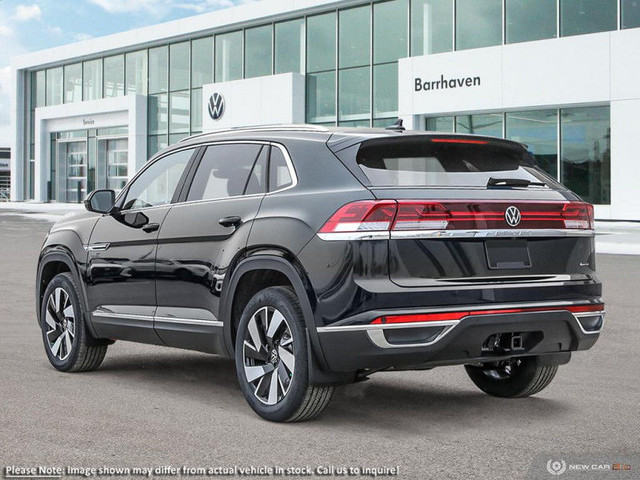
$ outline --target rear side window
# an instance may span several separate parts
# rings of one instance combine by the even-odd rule
[[[203,200],[225,198],[243,195],[252,174],[252,170],[264,146],[255,144],[226,144],[224,145],[214,145],[207,148],[195,174],[192,184],[187,197],[187,201]],[[251,188],[261,189],[259,184]]]
[[[356,160],[359,167],[373,186],[405,187],[434,186],[471,186],[486,187],[490,178],[499,179],[515,179],[551,185],[548,177],[534,167],[525,150],[519,146],[489,141],[420,137],[410,137],[401,139],[378,139],[363,142],[358,150]]]
[[[279,190],[289,186],[293,183],[290,170],[289,169],[284,156],[280,148],[274,146],[271,149],[270,170],[269,183],[269,191]]]

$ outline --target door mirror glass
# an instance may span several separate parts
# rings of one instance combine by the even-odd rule
[[[91,212],[100,213],[108,213],[113,207],[115,203],[115,192],[112,190],[94,190],[87,198],[84,203],[87,210]]]

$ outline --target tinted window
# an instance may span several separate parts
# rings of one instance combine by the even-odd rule
[[[283,154],[280,148],[274,147],[271,150],[270,172],[269,183],[269,191],[275,191],[286,187],[292,184],[292,180],[290,172]]]
[[[269,155],[269,147],[265,145],[262,149],[257,160],[254,165],[248,180],[244,194],[249,195],[253,194],[266,193],[266,188],[267,170]]]
[[[171,202],[177,185],[193,153],[194,149],[187,149],[166,156],[156,161],[137,178],[130,187],[126,197],[123,209],[135,209],[167,204]]]
[[[252,168],[263,146],[252,144],[229,144],[209,146],[204,155],[197,170],[186,201],[190,201],[223,198],[242,195],[245,190]]]
[[[363,143],[357,154],[357,162],[373,186],[486,186],[490,177],[502,179],[524,179],[534,182],[550,183],[550,179],[535,169],[528,153],[522,147],[491,143],[475,144],[451,143],[436,143],[427,139],[415,138],[398,141],[376,140]]]

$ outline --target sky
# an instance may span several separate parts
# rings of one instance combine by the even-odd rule
[[[0,0],[0,146],[11,146],[10,117],[10,101],[11,83],[10,60],[13,56],[71,43],[194,15],[233,6],[250,0],[30,0]]]

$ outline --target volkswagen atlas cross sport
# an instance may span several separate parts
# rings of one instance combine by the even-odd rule
[[[593,208],[535,166],[533,157],[522,144],[486,137],[405,131],[398,124],[391,129],[356,129],[297,126],[230,130],[190,137],[154,156],[117,196],[112,190],[95,190],[86,200],[87,213],[55,223],[45,241],[38,264],[36,296],[45,351],[54,368],[68,372],[95,370],[103,362],[109,344],[122,340],[203,351],[234,358],[240,388],[252,410],[271,421],[302,421],[318,415],[327,406],[337,385],[361,380],[378,371],[427,369],[448,365],[464,365],[472,381],[485,393],[500,397],[527,397],[546,388],[574,351],[589,349],[597,341],[604,319],[601,284],[595,272]]]

